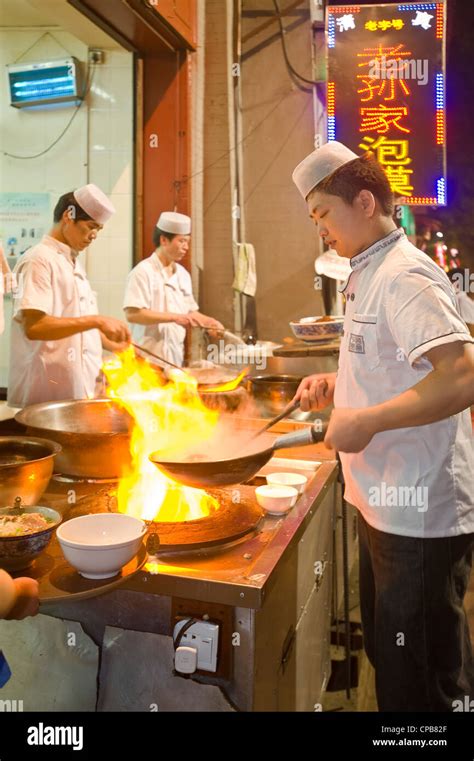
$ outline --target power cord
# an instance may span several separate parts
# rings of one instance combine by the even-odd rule
[[[274,7],[276,12],[275,14],[279,23],[281,40],[283,53],[286,65],[290,72],[297,78],[303,82],[312,86],[319,84],[317,81],[307,78],[299,74],[296,70],[292,65],[289,59],[287,52],[285,38],[285,31],[282,20],[280,8],[278,0],[273,0]]]
[[[176,638],[173,638],[173,644],[175,652],[177,651],[180,645],[185,633],[196,623],[197,623],[197,619],[191,617],[181,628]],[[191,678],[191,674],[181,672],[173,668],[172,675],[187,679]]]

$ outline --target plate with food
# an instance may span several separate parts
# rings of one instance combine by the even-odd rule
[[[296,322],[290,322],[290,326],[294,335],[299,339],[307,343],[311,343],[333,341],[339,339],[343,331],[344,316],[339,316],[323,315],[321,316],[314,316],[302,318]]]

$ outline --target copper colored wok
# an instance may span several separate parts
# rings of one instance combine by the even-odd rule
[[[249,452],[237,457],[213,461],[175,461],[167,460],[161,452],[154,452],[149,457],[156,467],[174,480],[185,485],[199,488],[223,486],[244,483],[253,477],[271,458],[276,450],[313,444],[324,440],[325,430],[319,431],[313,426],[302,431],[286,434],[279,437],[269,446],[258,446],[258,439],[248,445]]]

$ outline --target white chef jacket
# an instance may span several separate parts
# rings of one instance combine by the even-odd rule
[[[456,294],[456,298],[459,311],[463,320],[467,323],[474,324],[474,301],[468,296],[466,292],[461,291]]]
[[[168,276],[156,250],[152,255],[135,266],[128,276],[124,301],[124,309],[128,308],[147,309],[158,312],[170,312],[185,314],[199,309],[192,293],[192,283],[190,275],[182,265],[176,263],[174,273]],[[148,326],[131,324],[133,341],[181,367],[184,360],[184,344],[186,329],[175,323],[162,323]]]
[[[28,309],[41,311],[48,316],[70,318],[98,313],[96,298],[81,264],[72,255],[69,247],[47,235],[40,242],[30,249],[21,257],[14,270],[17,280],[17,289],[14,295],[14,306],[11,336],[8,400],[10,406],[19,407],[46,401],[94,397],[95,384],[102,362],[101,336],[98,330],[89,330],[63,339],[51,341],[37,341],[28,339],[19,321],[19,311]]]
[[[342,289],[346,299],[346,310],[334,399],[335,407],[363,408],[385,402],[417,384],[432,370],[432,365],[423,355],[434,347],[455,341],[474,342],[457,311],[453,289],[442,269],[409,242],[402,230],[396,230],[350,260],[352,272]],[[340,453],[346,485],[344,498],[359,509],[367,523],[381,531],[410,537],[440,537],[474,532],[474,463],[470,411],[465,411],[429,425],[390,430],[376,434],[361,453]]]

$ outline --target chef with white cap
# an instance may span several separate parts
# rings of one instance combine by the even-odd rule
[[[199,326],[210,330],[223,328],[220,322],[199,312],[198,305],[193,297],[191,277],[186,269],[179,263],[188,252],[191,229],[191,218],[183,214],[169,211],[161,213],[152,237],[155,248],[153,254],[136,265],[128,277],[124,301],[124,308],[127,319],[132,325],[133,340],[154,353],[177,365],[182,366],[184,359],[184,343],[187,327]]]
[[[346,305],[337,376],[319,374],[303,380],[297,393],[303,410],[317,410],[334,402],[325,442],[340,453],[345,482],[345,499],[359,509],[360,598],[365,649],[375,669],[378,706],[381,711],[452,711],[457,701],[474,694],[474,666],[463,600],[468,585],[474,541],[474,460],[469,405],[474,403],[474,342],[457,310],[454,292],[443,270],[410,242],[393,221],[393,196],[386,174],[371,153],[359,157],[341,143],[331,141],[309,155],[296,168],[292,177],[324,242],[350,261],[351,273],[342,289]]]
[[[24,407],[31,404],[56,400],[94,397],[96,380],[102,363],[102,347],[114,351],[123,349],[130,342],[130,334],[126,324],[114,318],[99,315],[96,300],[85,272],[77,258],[79,253],[92,243],[115,211],[108,197],[93,183],[61,196],[54,210],[54,224],[50,234],[22,255],[14,270],[17,282],[17,289],[14,295],[14,318],[12,323],[8,396],[9,406]]]

